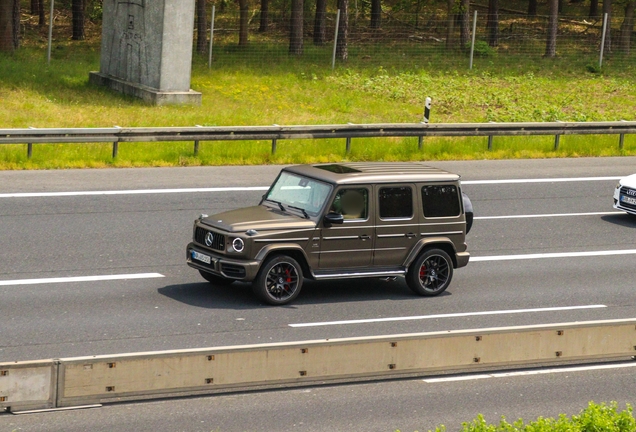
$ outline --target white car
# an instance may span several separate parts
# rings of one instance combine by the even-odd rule
[[[620,180],[614,192],[614,208],[625,211],[629,214],[636,215],[636,173]]]

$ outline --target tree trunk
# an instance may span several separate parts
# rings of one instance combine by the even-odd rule
[[[84,12],[85,8],[84,0],[72,0],[72,40],[85,40],[85,27],[84,25],[85,21]]]
[[[207,27],[206,0],[196,0],[196,18],[197,38],[196,49],[199,54],[204,54],[207,50]]]
[[[620,33],[620,44],[619,51],[625,55],[629,55],[630,51],[631,37],[633,31],[634,23],[634,17],[636,6],[636,1],[631,0],[625,6],[625,16],[621,26]]]
[[[303,15],[304,9],[303,0],[292,0],[291,9],[289,53],[291,55],[303,55]]]
[[[248,0],[238,0],[239,4],[240,13],[239,22],[239,46],[248,46],[249,28],[249,5]]]
[[[13,29],[12,27],[13,32],[12,37],[14,49],[18,49],[20,42],[20,24],[21,8],[21,4],[20,0],[14,0],[13,5],[12,18],[13,16]]]
[[[338,40],[336,46],[336,56],[340,59],[344,61],[348,60],[348,6],[349,0],[338,0],[338,7],[340,10],[340,17],[338,31]]]
[[[550,11],[548,27],[547,36],[545,57],[552,58],[556,57],[556,41],[558,26],[558,0],[549,0]]]
[[[528,16],[533,17],[535,17],[537,14],[538,0],[529,0],[528,7]]]
[[[326,15],[326,10],[327,4],[326,0],[316,0],[316,9],[314,23],[313,41],[315,45],[324,45],[326,42],[326,25],[325,21]]]
[[[261,0],[260,15],[260,21],[259,32],[266,32],[269,26],[269,0]]]
[[[558,12],[561,14],[563,12],[564,2],[563,0],[559,0],[558,3]]]
[[[447,0],[447,27],[446,44],[446,48],[450,49],[454,48],[455,43],[454,30],[455,19],[454,12],[454,8],[455,0]]]
[[[382,7],[381,0],[371,0],[371,20],[370,27],[373,29],[378,29],[381,27],[382,11]]]
[[[499,32],[498,5],[498,0],[489,0],[488,13],[487,19],[488,39],[488,44],[492,47],[498,46]]]
[[[462,48],[466,48],[468,46],[470,37],[470,0],[462,0],[460,20],[461,21],[460,32],[460,44]]]
[[[44,0],[38,0],[38,26],[42,27],[46,24]]]
[[[37,0],[30,0],[30,14],[33,15],[37,15],[38,13],[39,5],[39,1]]]
[[[7,52],[13,52],[15,48],[13,41],[13,12],[14,4],[13,0],[0,0],[0,51]]]
[[[595,19],[599,17],[598,4],[598,0],[591,0],[590,3],[589,18],[591,19]]]
[[[611,39],[611,18],[612,18],[611,14],[612,4],[611,0],[603,0],[603,20],[607,13],[607,26],[605,36],[605,53],[610,53],[612,48]]]

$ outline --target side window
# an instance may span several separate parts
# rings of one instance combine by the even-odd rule
[[[460,216],[460,206],[458,190],[456,186],[452,185],[440,185],[438,186],[426,186],[422,187],[422,199],[424,216],[428,218]]]
[[[405,186],[400,187],[384,187],[379,190],[379,210],[380,218],[384,219],[399,218],[409,218],[413,216],[413,195],[411,187]]]
[[[343,215],[345,220],[362,219],[368,219],[368,193],[367,189],[361,188],[347,188],[338,191],[330,208],[329,211]]]

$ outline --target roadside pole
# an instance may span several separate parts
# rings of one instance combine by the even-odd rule
[[[50,0],[50,17],[49,21],[48,38],[47,62],[50,65],[51,58],[52,42],[53,18],[54,20],[54,1],[56,0]]]
[[[338,9],[336,19],[335,31],[334,42],[332,58],[332,70],[335,69],[335,65],[336,53],[338,38],[339,23],[340,17],[340,9]]]
[[[469,70],[472,70],[473,66],[474,52],[476,33],[476,28],[478,11],[476,10],[475,9],[474,14],[472,33],[472,37],[470,55],[470,61]]]
[[[604,52],[604,48],[606,37],[607,28],[608,22],[608,15],[606,12],[604,15],[602,31],[602,35],[600,51],[599,66],[599,68],[603,68],[602,67]]]
[[[208,68],[210,69],[212,64],[213,44],[214,33],[215,15],[215,5],[212,6],[211,19],[210,41],[209,50],[209,55]]]

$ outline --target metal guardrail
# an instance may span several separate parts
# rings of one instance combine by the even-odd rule
[[[33,144],[52,143],[113,143],[113,158],[117,157],[119,143],[128,142],[163,142],[190,141],[194,142],[194,154],[198,155],[199,143],[203,141],[247,141],[266,140],[272,142],[272,153],[276,152],[277,141],[289,139],[323,139],[344,138],[346,142],[346,153],[350,152],[352,138],[389,137],[419,137],[419,148],[423,148],[423,138],[428,137],[488,137],[488,150],[492,149],[494,136],[516,136],[551,135],[555,136],[555,150],[559,148],[560,136],[565,135],[619,135],[619,148],[623,148],[625,134],[636,134],[636,121],[618,121],[616,122],[540,122],[518,123],[455,123],[441,124],[419,123],[354,124],[295,126],[257,126],[130,128],[115,127],[109,128],[79,128],[57,129],[39,128],[17,129],[0,129],[0,144],[28,144],[28,157],[32,156]]]
[[[194,394],[208,394],[221,391],[334,382],[350,382],[360,379],[397,377],[409,374],[428,374],[441,371],[467,371],[479,368],[497,368],[600,359],[631,358],[636,352],[636,319],[615,320],[432,332],[424,333],[223,347],[68,358],[32,362],[0,363],[0,408],[8,408],[15,413],[26,409],[72,407],[125,399],[132,400]]]

